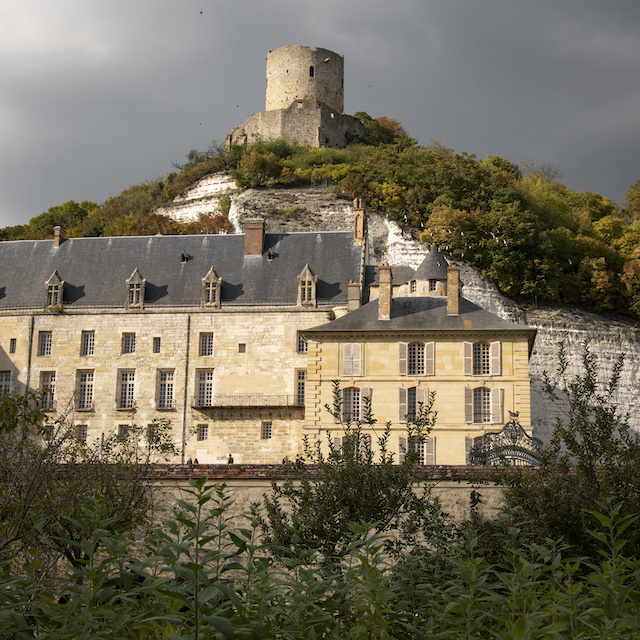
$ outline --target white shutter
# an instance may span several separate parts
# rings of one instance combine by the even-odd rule
[[[362,362],[361,349],[362,345],[359,343],[352,343],[352,376],[362,376]]]
[[[400,387],[399,390],[399,405],[398,417],[400,423],[405,422],[408,409],[408,396],[407,389]]]
[[[468,465],[470,464],[470,458],[469,460],[470,452],[470,451],[473,446],[474,442],[474,438],[470,436],[465,436],[465,464]]]
[[[407,437],[403,436],[399,436],[398,462],[401,464],[405,461],[408,447],[408,442]]]
[[[491,375],[501,375],[501,343],[498,341],[490,343],[491,371]]]
[[[425,344],[425,375],[431,376],[435,375],[435,342],[429,342]]]
[[[418,405],[422,404],[424,406],[426,403],[426,389],[423,387],[416,387],[416,404]],[[417,411],[419,410],[419,406],[417,406]]]
[[[501,388],[495,388],[491,390],[491,422],[495,424],[503,422],[502,417],[502,403],[503,393]]]
[[[463,342],[463,371],[464,375],[473,375],[473,343],[469,342]]]
[[[436,465],[436,440],[435,436],[429,436],[425,438],[424,447],[424,465]]]
[[[352,376],[353,347],[353,343],[346,343],[343,347],[343,376]]]
[[[464,400],[465,422],[468,423],[473,423],[473,389],[465,386],[464,393]]]
[[[341,450],[342,446],[342,438],[334,435],[333,440],[333,445],[334,451],[338,452]]]
[[[399,375],[407,375],[408,348],[407,343],[402,343],[402,341],[399,345]]]

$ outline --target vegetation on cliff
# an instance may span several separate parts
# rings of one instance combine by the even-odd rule
[[[239,186],[331,184],[339,196],[364,198],[370,209],[411,229],[426,244],[435,244],[455,259],[467,261],[493,280],[504,294],[533,302],[566,303],[603,311],[615,311],[640,316],[640,180],[630,188],[622,207],[597,193],[575,191],[559,181],[558,168],[526,161],[519,166],[497,155],[478,160],[473,154],[457,153],[437,143],[422,147],[410,138],[398,122],[388,118],[375,119],[362,112],[356,114],[370,131],[369,143],[353,144],[342,150],[305,148],[280,140],[227,149],[214,144],[205,152],[190,151],[186,163],[167,175],[127,189],[102,204],[70,202],[51,208],[25,225],[0,230],[0,239],[51,238],[54,224],[61,224],[70,236],[213,233],[230,228],[224,213],[207,214],[194,223],[180,223],[154,212],[207,174],[221,171],[233,174]]]

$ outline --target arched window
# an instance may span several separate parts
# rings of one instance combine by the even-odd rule
[[[314,77],[314,72],[315,74],[314,67],[315,66],[310,66],[309,71],[309,75],[310,77]]]

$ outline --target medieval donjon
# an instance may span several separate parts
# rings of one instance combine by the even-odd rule
[[[305,146],[341,148],[354,140],[367,138],[367,131],[363,124],[352,116],[344,114],[344,56],[322,48],[313,49],[298,45],[288,45],[268,52],[266,72],[266,98],[265,111],[254,114],[240,126],[232,129],[226,138],[226,144],[248,144],[260,139],[284,138]]]

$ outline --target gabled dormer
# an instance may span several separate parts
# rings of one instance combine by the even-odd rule
[[[298,283],[298,297],[297,302],[298,306],[307,305],[312,306],[316,306],[316,293],[317,277],[310,268],[308,262],[297,279]]]
[[[51,309],[61,308],[63,304],[63,294],[64,282],[60,277],[56,269],[50,277],[45,283],[46,296],[45,301],[45,308]]]
[[[216,272],[212,266],[206,276],[202,280],[202,305],[206,307],[218,308],[220,307],[222,278],[217,276]]]
[[[127,289],[127,296],[126,309],[143,309],[146,281],[141,275],[137,267],[126,281]]]

